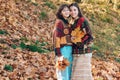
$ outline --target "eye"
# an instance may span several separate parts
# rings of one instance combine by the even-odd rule
[[[76,9],[73,10],[76,11]]]

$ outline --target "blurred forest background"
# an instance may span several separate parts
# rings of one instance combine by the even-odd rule
[[[0,80],[56,80],[55,69],[54,64],[55,66],[55,61],[54,59],[55,57],[53,49],[52,38],[52,31],[54,27],[54,24],[56,19],[55,14],[59,6],[64,3],[70,4],[73,2],[77,2],[82,10],[83,14],[88,20],[93,33],[94,39],[94,45],[92,46],[93,50],[92,67],[92,71],[94,79],[95,80],[120,80],[120,0],[0,0]]]

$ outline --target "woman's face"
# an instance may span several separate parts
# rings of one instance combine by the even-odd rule
[[[70,14],[73,18],[77,18],[78,16],[78,8],[74,6],[71,6],[70,9]]]
[[[70,11],[68,7],[65,7],[61,12],[61,13],[64,18],[68,18],[70,15]]]

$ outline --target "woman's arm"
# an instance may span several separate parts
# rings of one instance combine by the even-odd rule
[[[62,33],[62,29],[63,25],[61,22],[62,21],[56,21],[56,23],[54,33],[54,43],[55,47],[54,45],[55,49],[55,52],[57,56],[61,56],[60,47],[61,49],[60,42],[62,41],[60,41]]]
[[[91,29],[90,28],[87,20],[84,20],[83,25],[82,23],[82,28],[85,33],[85,35],[82,39],[82,42],[85,44],[92,42],[90,41],[93,40],[92,33],[91,34]]]

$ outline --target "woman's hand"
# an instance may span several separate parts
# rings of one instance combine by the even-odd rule
[[[61,54],[57,54],[57,57],[61,57],[62,55]]]
[[[59,61],[63,61],[64,57],[65,56],[59,56],[58,59]]]

